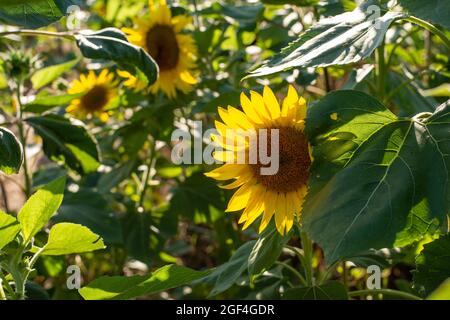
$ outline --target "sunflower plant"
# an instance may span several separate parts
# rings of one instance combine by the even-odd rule
[[[105,0],[5,1],[0,10],[0,299],[74,299],[97,300],[124,299],[271,299],[308,300],[449,299],[450,262],[445,251],[450,247],[449,226],[449,99],[450,5],[445,1],[385,0],[341,1],[235,1]],[[68,270],[77,270],[75,286],[69,282]]]

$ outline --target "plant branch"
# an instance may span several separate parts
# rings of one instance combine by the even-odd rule
[[[370,295],[381,294],[399,298],[410,300],[423,300],[423,299],[415,295],[408,293],[396,290],[388,289],[375,289],[373,290],[368,289],[364,290],[359,290],[347,293],[350,297],[354,297],[366,295]]]
[[[306,279],[302,276],[300,272],[299,272],[294,268],[288,264],[284,262],[278,261],[274,262],[279,265],[292,272],[299,280],[302,285],[306,287],[307,285]]]
[[[25,187],[24,186],[26,198],[29,198],[31,194],[31,179],[29,171],[26,150],[26,142],[27,144],[26,134],[23,122],[22,108],[21,99],[21,83],[17,83],[16,95],[17,105],[16,109],[17,115],[17,123],[19,134],[19,138],[23,148],[23,156],[24,160],[23,163],[24,173]]]
[[[20,30],[8,31],[0,32],[0,37],[3,37],[11,35],[30,36],[41,36],[58,37],[67,39],[72,40],[74,39],[74,33],[70,32],[49,32],[51,31],[36,30],[22,29]]]
[[[450,40],[445,34],[445,33],[440,30],[432,24],[419,18],[412,16],[408,16],[410,17],[405,18],[405,20],[420,26],[424,28],[440,38],[449,49],[450,49]]]

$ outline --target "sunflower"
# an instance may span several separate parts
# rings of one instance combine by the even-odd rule
[[[160,1],[156,4],[151,0],[149,2],[150,9],[149,16],[142,19],[137,20],[136,29],[126,28],[122,29],[128,36],[130,42],[146,49],[156,62],[160,71],[158,80],[150,86],[150,92],[155,93],[161,90],[170,98],[176,97],[177,89],[185,93],[191,90],[193,85],[198,83],[190,71],[195,68],[196,48],[192,36],[182,33],[183,29],[191,22],[190,17],[183,15],[172,16],[170,9],[165,1]],[[145,86],[142,82],[133,75],[125,71],[121,71],[119,75],[128,80],[123,84],[140,92]]]
[[[276,227],[280,234],[285,234],[292,228],[294,221],[301,214],[302,206],[307,190],[307,184],[311,159],[310,146],[304,133],[304,128],[306,113],[306,101],[299,97],[294,87],[289,86],[288,93],[281,107],[270,87],[265,87],[262,96],[255,91],[250,91],[250,99],[242,92],[240,99],[243,111],[230,106],[226,109],[219,108],[219,114],[223,122],[216,121],[216,125],[219,135],[212,137],[223,147],[224,151],[216,151],[213,156],[220,161],[225,161],[224,165],[206,174],[206,176],[222,181],[236,179],[231,183],[221,188],[230,189],[239,188],[230,199],[226,212],[243,211],[238,223],[243,224],[243,229],[248,228],[256,219],[262,215],[259,232],[265,230],[274,215]],[[240,133],[254,131],[258,140],[257,147],[258,152],[265,142],[264,150],[270,151],[272,145],[270,139],[272,130],[277,130],[278,136],[278,153],[279,165],[278,170],[275,174],[269,175],[262,174],[261,168],[265,167],[260,160],[250,162],[250,145],[247,139]],[[246,160],[242,163],[236,163],[237,152],[243,152]],[[258,134],[264,128],[268,139],[261,140]],[[234,143],[230,144],[229,136],[225,138],[231,132]]]
[[[70,94],[83,94],[80,98],[74,99],[66,110],[66,111],[82,117],[95,116],[104,122],[108,120],[108,114],[107,110],[113,106],[117,97],[117,87],[118,83],[114,79],[114,74],[110,73],[106,70],[102,70],[98,77],[92,70],[87,74],[82,74],[79,79],[74,80],[70,85],[68,92]]]

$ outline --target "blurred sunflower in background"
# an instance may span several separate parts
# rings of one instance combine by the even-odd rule
[[[265,87],[262,96],[255,91],[250,91],[250,99],[242,92],[241,97],[242,111],[230,106],[226,109],[219,108],[219,114],[223,122],[216,121],[216,125],[219,135],[212,138],[223,147],[224,151],[215,152],[214,156],[217,160],[225,162],[225,165],[205,174],[209,177],[223,181],[234,179],[232,183],[221,187],[228,189],[239,188],[230,199],[226,212],[244,210],[239,221],[243,225],[243,229],[248,228],[258,217],[262,216],[259,232],[265,230],[274,215],[276,227],[280,234],[285,234],[292,228],[294,220],[300,216],[304,199],[307,192],[307,185],[312,158],[311,157],[310,146],[304,133],[304,129],[306,113],[306,101],[298,95],[294,87],[289,86],[288,94],[280,106],[273,92],[269,87]],[[258,154],[262,144],[266,142],[269,155],[271,151],[271,130],[278,129],[279,145],[279,167],[277,172],[272,175],[261,174],[261,168],[265,167],[258,158],[254,165],[248,161],[250,148],[248,141],[241,133],[252,131],[259,137],[258,131],[262,129],[267,129],[267,139],[262,141],[258,138],[257,148]],[[238,165],[236,159],[238,152],[244,151],[246,162]],[[229,137],[231,132],[233,144],[227,144]]]
[[[102,70],[98,76],[92,70],[87,74],[82,74],[79,79],[73,80],[68,91],[69,94],[83,94],[80,98],[72,100],[66,111],[80,117],[86,118],[92,116],[99,118],[101,121],[105,122],[109,119],[108,110],[109,109],[114,106],[118,93],[117,87],[118,83],[114,78],[114,74],[109,72],[106,70]]]
[[[130,42],[146,49],[156,62],[160,71],[158,80],[150,86],[150,92],[154,94],[160,91],[164,92],[169,98],[175,98],[178,90],[188,93],[197,82],[192,73],[192,69],[195,69],[196,65],[195,61],[197,53],[193,37],[182,33],[183,29],[191,22],[191,18],[185,15],[178,15],[173,17],[169,7],[165,0],[161,1],[154,1],[150,0],[149,3],[150,10],[149,15],[144,18],[137,20],[135,29],[127,28],[122,29],[128,36]],[[124,85],[137,91],[143,90],[145,86],[142,82],[133,75],[125,71],[118,71],[120,76],[127,79],[124,83]]]

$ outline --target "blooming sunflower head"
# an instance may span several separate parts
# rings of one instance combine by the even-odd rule
[[[79,99],[74,99],[66,110],[66,111],[78,116],[85,117],[92,116],[100,118],[103,122],[108,120],[108,110],[112,107],[116,100],[118,83],[114,79],[114,74],[110,73],[106,70],[102,70],[98,77],[92,70],[87,74],[82,74],[79,79],[77,79],[72,82],[68,91],[69,94],[83,94]]]
[[[224,161],[225,165],[205,174],[209,177],[223,181],[235,179],[234,181],[221,187],[228,189],[238,188],[230,200],[226,211],[230,212],[243,210],[239,223],[243,224],[243,229],[247,228],[258,218],[262,215],[259,232],[263,231],[274,216],[277,230],[282,234],[286,233],[292,228],[294,221],[301,214],[302,206],[307,190],[307,185],[311,160],[310,146],[304,132],[304,128],[306,113],[306,101],[299,97],[294,87],[290,86],[286,97],[280,106],[279,102],[269,87],[265,87],[262,95],[254,91],[250,91],[250,99],[242,92],[241,97],[242,111],[230,106],[226,109],[219,108],[219,114],[223,122],[216,121],[216,125],[219,135],[212,138],[222,146],[223,150],[213,154],[217,160]],[[270,174],[264,174],[262,169],[267,168],[267,163],[260,158],[261,151],[272,153],[277,151],[278,169]],[[248,135],[242,134],[254,131],[257,143],[249,143]],[[244,162],[235,161],[243,153]],[[252,162],[252,152],[257,155]]]
[[[178,15],[173,17],[169,7],[164,0],[156,2],[149,0],[150,11],[149,16],[144,19],[137,20],[135,29],[129,28],[123,28],[123,30],[128,36],[130,42],[146,49],[156,62],[160,71],[158,80],[148,88],[153,93],[160,91],[164,92],[168,97],[172,98],[176,97],[177,90],[187,93],[197,81],[192,74],[192,70],[196,67],[195,61],[196,53],[196,48],[192,36],[181,32],[191,22],[190,17],[183,15]],[[142,90],[146,86],[141,83],[143,82],[128,72],[122,72],[118,75],[127,79],[124,85],[138,91]]]

